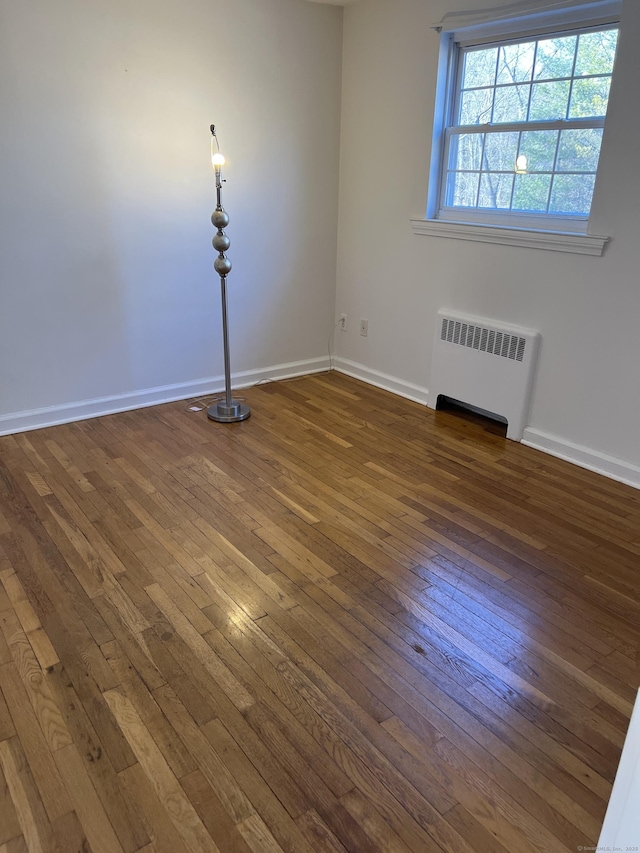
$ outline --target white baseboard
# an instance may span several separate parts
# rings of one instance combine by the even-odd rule
[[[219,393],[224,387],[224,377],[218,376],[184,383],[162,386],[124,394],[91,399],[72,403],[0,415],[0,436],[52,426],[176,401]],[[528,426],[524,431],[522,443],[528,446],[636,488],[640,488],[640,466],[532,428]],[[333,366],[337,371],[426,406],[429,398],[428,389],[342,358],[333,358]],[[245,388],[265,381],[286,379],[329,370],[331,366],[329,358],[325,356],[317,358],[232,374],[232,384],[235,389]]]
[[[183,383],[156,387],[134,392],[97,398],[32,410],[0,415],[0,436],[52,426],[145,407],[218,393],[224,389],[224,376],[219,376]],[[239,372],[232,375],[233,389],[245,388],[265,381],[285,379],[330,370],[329,357],[325,357],[277,365],[272,367]]]
[[[640,489],[640,467],[626,461],[591,449],[527,426],[524,431],[521,443],[533,448],[620,482]],[[429,393],[427,388],[414,385],[405,381],[337,356],[334,360],[334,367],[338,371],[421,404],[428,405]]]
[[[366,383],[394,393],[400,396],[426,406],[428,401],[428,389],[413,384],[340,357],[335,357],[334,362],[334,367],[337,371],[361,380]]]
[[[596,451],[584,446],[575,444],[565,439],[542,432],[533,428],[527,427],[524,431],[522,443],[528,446],[577,465],[633,487],[640,489],[640,467],[621,459]]]

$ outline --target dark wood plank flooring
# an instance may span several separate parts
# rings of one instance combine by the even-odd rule
[[[492,427],[452,413],[437,413],[335,373],[251,388],[244,392],[254,414],[243,424],[218,425],[178,403],[0,438],[0,850],[111,853],[225,851],[232,853],[378,853],[382,851],[508,853],[575,851],[597,841],[640,677],[639,620],[640,492],[506,440]]]

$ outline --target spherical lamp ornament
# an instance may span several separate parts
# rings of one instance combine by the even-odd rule
[[[212,245],[215,250],[222,253],[226,252],[230,246],[230,241],[229,237],[225,235],[221,230],[212,238]]]
[[[214,226],[219,229],[225,228],[229,223],[229,216],[223,208],[218,208],[211,214],[211,221]]]
[[[215,259],[214,264],[214,268],[217,273],[221,276],[227,276],[230,272],[232,268],[232,264],[230,260],[223,255],[221,255]]]

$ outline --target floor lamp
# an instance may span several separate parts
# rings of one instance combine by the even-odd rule
[[[225,379],[225,398],[210,407],[207,411],[208,418],[214,421],[224,423],[243,421],[250,416],[251,411],[248,406],[232,398],[229,347],[227,308],[227,292],[226,279],[233,266],[224,253],[230,248],[230,241],[224,232],[230,218],[222,206],[221,197],[222,184],[221,169],[225,162],[225,158],[220,152],[214,125],[211,125],[211,154],[216,180],[217,206],[211,217],[211,221],[217,232],[212,241],[213,248],[219,253],[214,263],[214,269],[219,274],[221,283],[223,340]]]

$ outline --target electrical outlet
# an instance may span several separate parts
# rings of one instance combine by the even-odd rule
[[[341,331],[347,331],[347,315],[345,314],[341,314],[340,317],[339,323],[339,327]]]
[[[368,336],[368,320],[366,319],[361,319],[360,322],[360,335],[365,337]]]

